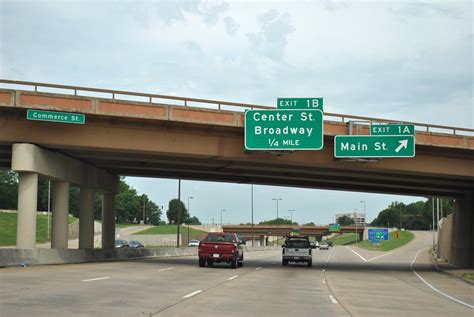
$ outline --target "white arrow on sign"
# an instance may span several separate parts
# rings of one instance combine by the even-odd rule
[[[399,145],[400,144],[394,151],[398,153],[402,148],[405,148],[405,150],[408,146],[408,139],[403,140],[399,141]]]

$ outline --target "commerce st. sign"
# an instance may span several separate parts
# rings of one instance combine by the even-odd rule
[[[49,111],[42,110],[28,109],[27,112],[27,120],[43,121],[54,122],[64,123],[77,124],[85,124],[85,114],[63,112]]]

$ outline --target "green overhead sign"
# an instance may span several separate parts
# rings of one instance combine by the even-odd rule
[[[332,232],[339,232],[340,230],[340,224],[330,224],[329,227],[329,231]]]
[[[45,121],[54,122],[66,123],[75,124],[85,124],[85,114],[49,111],[31,109],[27,109],[27,120]]]
[[[307,110],[311,109],[315,110],[317,109],[323,111],[323,98],[278,98],[277,101],[277,108],[280,109],[298,109]]]
[[[245,114],[245,148],[248,150],[320,150],[323,146],[323,114],[321,110],[248,110]]]
[[[415,126],[412,124],[371,124],[370,134],[373,135],[415,135]]]
[[[371,135],[371,136],[364,135],[364,136],[359,135],[355,136],[347,135],[349,136],[335,136],[334,147],[334,156],[337,158],[350,158],[393,157],[415,157],[415,138],[413,135],[397,136],[392,135],[384,136]]]

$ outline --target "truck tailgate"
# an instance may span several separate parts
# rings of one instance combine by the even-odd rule
[[[233,243],[223,242],[211,242],[207,243],[205,242],[201,242],[200,247],[200,252],[202,253],[217,254],[233,254],[235,251],[235,246]]]

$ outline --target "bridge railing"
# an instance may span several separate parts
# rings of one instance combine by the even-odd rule
[[[154,104],[154,99],[171,100],[180,102],[182,106],[189,107],[216,108],[214,109],[223,110],[227,107],[237,108],[242,110],[249,109],[275,109],[275,107],[252,104],[232,102],[228,101],[193,98],[165,95],[118,90],[75,86],[45,83],[0,79],[0,84],[28,86],[33,88],[35,92],[39,92],[38,88],[51,88],[72,91],[74,96],[80,96],[79,92],[89,92],[105,94],[110,94],[112,99],[117,99],[117,96],[129,96],[146,98],[150,104]],[[474,135],[474,129],[470,128],[459,127],[431,124],[407,121],[394,120],[372,117],[352,115],[324,112],[325,121],[329,118],[336,118],[333,121],[345,123],[352,122],[363,125],[369,125],[373,122],[382,123],[394,123],[411,124],[415,125],[416,130],[422,130],[428,132],[436,132],[457,135]],[[201,106],[194,105],[199,103]]]

